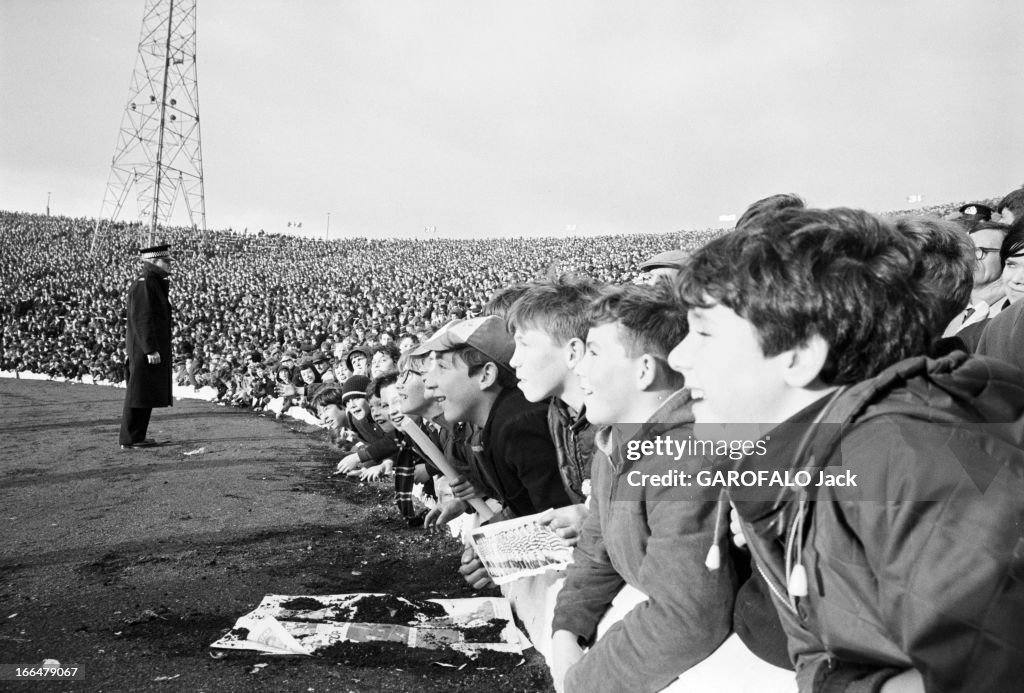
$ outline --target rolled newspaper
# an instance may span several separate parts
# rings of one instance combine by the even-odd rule
[[[418,426],[408,416],[401,422],[400,427],[441,472],[446,476],[449,482],[455,482],[461,477],[452,467],[443,453]],[[482,498],[473,498],[468,501],[476,511],[482,522],[490,519],[494,513]]]

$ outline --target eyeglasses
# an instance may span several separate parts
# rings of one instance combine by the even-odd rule
[[[975,254],[976,260],[980,261],[984,259],[987,254],[992,253],[999,253],[1000,249],[996,248],[976,247]]]
[[[410,375],[414,374],[422,378],[423,372],[412,369],[404,369],[400,374],[398,380],[400,384],[404,385],[408,382]]]

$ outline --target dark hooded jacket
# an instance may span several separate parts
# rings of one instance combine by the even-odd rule
[[[520,517],[572,504],[560,479],[557,455],[546,422],[546,404],[528,402],[518,388],[504,388],[490,409],[486,423],[479,436],[478,451],[474,450],[473,461],[489,495],[500,500],[504,506],[503,518]]]
[[[796,668],[801,693],[877,691],[886,680],[908,668],[918,670],[929,693],[1020,691],[1024,677],[1024,414],[1024,386],[1015,370],[994,360],[956,352],[938,360],[919,357],[897,363],[874,378],[825,397],[774,430],[768,456],[755,459],[758,469],[807,471],[814,480],[809,486],[781,488],[772,497],[736,501],[746,537],[776,600]],[[848,473],[856,479],[856,487],[816,486],[821,471],[827,474]]]

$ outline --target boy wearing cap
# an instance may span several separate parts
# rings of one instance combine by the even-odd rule
[[[505,517],[519,517],[570,504],[558,472],[556,452],[546,425],[546,405],[528,403],[516,386],[516,379],[508,363],[515,346],[502,318],[495,316],[452,321],[412,353],[431,353],[433,363],[424,378],[426,388],[438,403],[445,419],[450,423],[466,422],[475,426],[478,432],[469,443],[474,453],[471,464],[482,487],[478,489],[500,500],[505,507]]]
[[[349,351],[344,360],[348,372],[352,375],[368,376],[370,364],[368,350],[362,346],[355,346]]]
[[[172,323],[171,308],[168,296],[171,259],[168,245],[161,245],[141,250],[142,274],[130,287],[127,298],[126,367],[126,392],[119,436],[121,450],[150,447],[158,444],[154,439],[146,437],[153,408],[173,406],[172,391],[172,346],[171,341]]]
[[[660,475],[679,469],[695,475],[703,463],[697,455],[626,454],[629,449],[644,450],[639,444],[659,439],[686,440],[693,430],[689,390],[682,389],[684,380],[665,362],[668,352],[686,333],[685,313],[663,281],[656,286],[625,285],[606,288],[587,310],[588,331],[585,354],[577,367],[589,420],[600,428],[595,439],[590,510],[556,604],[552,640],[552,675],[556,690],[577,693],[593,691],[659,691],[714,652],[730,633],[735,580],[732,563],[705,566],[705,558],[716,543],[720,508],[714,500],[694,500],[665,487],[635,483],[640,474]],[[596,639],[599,622],[625,584],[647,596]]]
[[[464,422],[472,426],[472,438],[464,442],[461,456],[470,462],[470,479],[477,490],[500,501],[504,505],[503,519],[533,514],[571,504],[559,474],[555,449],[546,422],[546,405],[529,403],[518,388],[509,364],[514,344],[503,319],[495,315],[465,320],[451,321],[412,353],[430,353],[433,364],[424,377],[425,388],[438,403],[446,420],[452,424]],[[469,584],[478,589],[490,584],[489,576],[471,549],[467,546],[460,571]]]
[[[322,383],[336,382],[336,380],[329,357],[322,351],[314,351],[312,362],[319,376]]]
[[[656,254],[640,265],[640,270],[649,274],[655,282],[661,278],[671,280],[676,277],[684,265],[689,254],[686,250],[674,249]]]
[[[352,430],[363,444],[356,450],[346,455],[337,465],[336,473],[357,474],[364,478],[390,472],[393,464],[393,457],[399,449],[394,437],[390,435],[372,419],[367,390],[372,382],[364,375],[353,375],[345,383],[342,389],[342,403],[345,409],[345,426]]]
[[[760,572],[768,579],[787,636],[801,691],[1017,691],[1024,676],[1024,565],[1021,520],[1024,513],[1024,390],[1018,372],[1001,363],[956,352],[935,360],[924,356],[936,335],[934,286],[913,243],[887,221],[857,210],[785,210],[759,226],[720,236],[698,251],[679,286],[689,304],[690,333],[670,354],[670,365],[684,374],[695,395],[696,422],[750,439],[737,425],[754,424],[767,452],[735,461],[736,471],[808,475],[806,484],[730,490]]]

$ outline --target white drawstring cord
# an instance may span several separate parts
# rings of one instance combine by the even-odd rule
[[[795,599],[806,597],[808,593],[808,583],[806,570],[802,563],[802,542],[799,537],[806,512],[807,500],[802,497],[798,505],[797,516],[788,534],[785,553],[786,561],[787,588],[792,604],[795,609]],[[793,548],[795,544],[795,561],[792,561]]]
[[[705,560],[705,565],[709,571],[714,571],[719,569],[721,564],[721,550],[719,545],[721,536],[722,510],[724,491],[721,491],[716,509],[716,517],[713,538],[713,542],[707,553]]]

